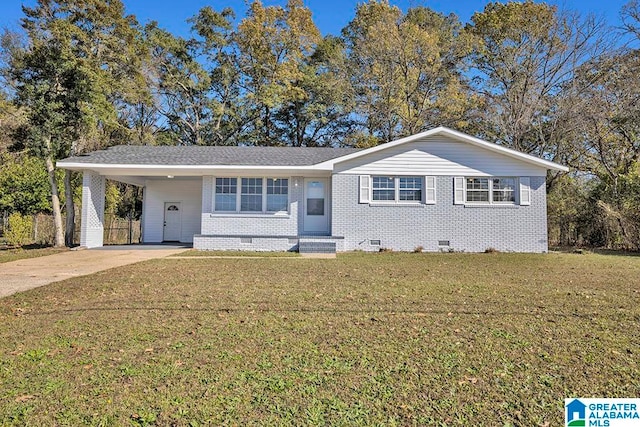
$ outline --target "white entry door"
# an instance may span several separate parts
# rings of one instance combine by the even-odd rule
[[[325,235],[329,234],[328,189],[328,180],[323,178],[313,179],[315,178],[305,178],[304,183],[304,223],[303,228],[305,233],[320,235]]]
[[[163,241],[180,241],[181,233],[181,206],[180,202],[165,202],[164,207],[164,222]]]

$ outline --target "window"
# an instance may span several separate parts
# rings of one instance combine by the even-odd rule
[[[288,210],[288,178],[215,178],[214,212],[248,212],[252,213],[269,212],[279,212]],[[238,190],[238,180],[240,184]]]
[[[402,177],[380,176],[373,176],[372,185],[372,201],[377,202],[422,202],[422,193],[423,181],[422,177]]]
[[[270,212],[287,211],[288,197],[288,179],[277,179],[269,178],[267,181],[267,202],[266,210]]]
[[[516,179],[508,177],[501,177],[497,178],[466,178],[466,202],[473,203],[515,203],[515,195]]]
[[[237,211],[236,203],[237,183],[237,178],[216,178],[215,201],[215,211]]]
[[[395,201],[395,180],[393,177],[375,176],[373,178],[373,201]]]
[[[240,210],[244,212],[259,212],[263,210],[262,205],[262,178],[242,178],[242,182],[241,203]]]
[[[467,198],[467,202],[489,202],[489,182],[488,178],[466,178]]]
[[[422,199],[422,178],[416,177],[398,177],[399,187],[399,200],[404,201],[416,201],[420,202]]]
[[[502,202],[515,203],[515,178],[492,178],[492,202]]]

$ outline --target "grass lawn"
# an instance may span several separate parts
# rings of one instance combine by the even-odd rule
[[[298,252],[263,252],[241,251],[207,251],[193,250],[185,251],[173,256],[184,257],[250,257],[254,258],[259,257],[263,258],[302,257]]]
[[[45,256],[64,251],[69,250],[66,248],[61,248],[45,247],[43,248],[28,248],[24,249],[20,248],[16,249],[0,249],[0,263],[3,263],[22,259],[40,257]]]
[[[590,254],[372,254],[352,253],[333,259],[161,259],[68,280],[0,300],[0,425],[304,425],[481,425],[562,426],[564,397],[636,397],[640,396],[640,257]]]

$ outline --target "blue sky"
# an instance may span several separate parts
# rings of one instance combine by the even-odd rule
[[[187,36],[189,32],[189,26],[185,21],[205,5],[210,5],[215,9],[221,9],[227,6],[232,7],[238,16],[242,17],[246,10],[246,2],[242,0],[230,0],[224,1],[212,0],[124,0],[128,13],[135,15],[142,24],[152,20],[158,21],[162,27],[178,35]],[[314,21],[323,34],[339,34],[340,30],[353,18],[356,5],[365,0],[304,0],[313,13]],[[482,10],[489,1],[485,0],[390,0],[390,2],[404,10],[411,6],[426,6],[446,14],[455,13],[463,22],[467,22],[474,12]],[[586,13],[593,13],[604,18],[612,26],[619,25],[619,11],[628,0],[552,0],[547,2],[557,5],[561,8],[576,10]],[[17,28],[19,20],[22,16],[21,4],[34,5],[35,0],[0,0],[0,27]],[[285,5],[287,0],[263,0],[263,5]]]

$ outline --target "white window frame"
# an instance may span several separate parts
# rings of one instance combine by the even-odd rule
[[[371,193],[370,200],[370,204],[382,204],[405,205],[403,204],[413,205],[424,204],[426,185],[424,176],[406,175],[407,176],[389,175],[371,175],[370,188]],[[418,179],[420,183],[420,200],[400,200],[400,178],[409,178]],[[376,188],[374,184],[376,178],[382,178],[393,179],[394,185],[393,184],[394,200],[376,200],[374,197]],[[380,188],[377,190],[392,190],[388,189]],[[410,189],[402,189],[405,190],[412,190]]]
[[[518,202],[518,198],[519,178],[511,176],[495,176],[485,177],[487,176],[479,177],[468,176],[464,178],[464,203],[471,205],[516,205]],[[494,201],[493,198],[494,194],[493,181],[496,179],[508,179],[513,180],[513,201]],[[488,201],[477,201],[469,200],[468,196],[470,192],[474,192],[474,190],[468,190],[468,180],[473,179],[488,180],[487,190],[481,190],[488,192]],[[503,190],[494,190],[497,192]]]
[[[254,177],[248,176],[219,176],[213,178],[213,187],[212,214],[227,214],[282,214],[289,213],[291,186],[291,177],[258,176]],[[261,190],[261,197],[262,209],[258,211],[245,211],[241,210],[242,190],[242,179],[262,179]],[[236,179],[236,197],[235,210],[216,210],[216,194],[217,180],[227,178]],[[267,200],[268,196],[267,185],[268,180],[287,180],[287,200],[285,209],[277,211],[271,211],[267,210]],[[223,194],[234,194],[232,193],[220,193]]]

